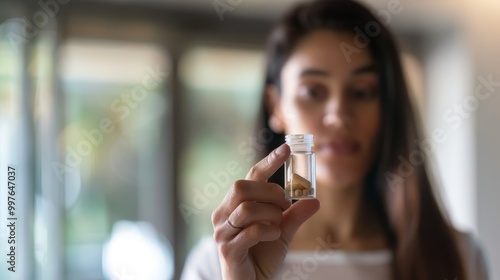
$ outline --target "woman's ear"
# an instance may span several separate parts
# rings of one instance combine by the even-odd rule
[[[279,104],[279,91],[275,85],[266,85],[265,100],[265,105],[270,115],[268,122],[270,128],[276,133],[284,133],[284,119]]]

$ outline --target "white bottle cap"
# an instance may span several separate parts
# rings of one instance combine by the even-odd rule
[[[293,134],[291,135],[286,135],[285,138],[285,142],[290,146],[291,150],[291,152],[310,152],[312,147],[313,145],[314,147],[314,136],[311,134]]]

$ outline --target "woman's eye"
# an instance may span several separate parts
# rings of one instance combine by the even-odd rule
[[[353,98],[362,100],[375,98],[376,97],[378,96],[378,92],[376,90],[368,89],[356,89],[354,90],[353,90],[351,95]]]
[[[314,86],[304,86],[299,88],[299,96],[306,98],[319,99],[323,98],[326,94],[326,90],[322,87]]]

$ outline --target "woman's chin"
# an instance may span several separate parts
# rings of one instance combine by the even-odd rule
[[[345,190],[343,189],[354,187],[359,185],[360,181],[358,178],[354,178],[346,176],[342,176],[342,177],[331,178],[325,179],[321,179],[317,178],[317,183],[318,189],[323,188],[335,190]]]
[[[324,187],[329,188],[342,189],[347,188],[353,186],[357,186],[362,181],[363,173],[354,171],[356,170],[341,168],[333,170],[329,169],[324,172],[321,170],[317,170],[316,175],[316,181],[319,188]]]

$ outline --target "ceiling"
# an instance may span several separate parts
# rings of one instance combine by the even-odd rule
[[[234,3],[233,10],[225,12],[223,22],[230,22],[230,18],[249,18],[267,20],[273,20],[295,3],[304,2],[300,0],[189,0],[94,0],[90,1],[78,0],[71,1],[98,2],[112,4],[137,5],[174,10],[183,10],[193,12],[199,12],[207,14],[213,13],[214,18],[218,19],[218,15],[214,6],[217,3]],[[406,30],[406,29],[431,30],[441,27],[450,25],[459,20],[461,7],[467,6],[473,0],[400,0],[398,1],[403,9],[401,13],[393,15],[389,24],[392,28]],[[359,0],[369,5],[374,13],[379,13],[388,12],[388,4],[398,0]]]

